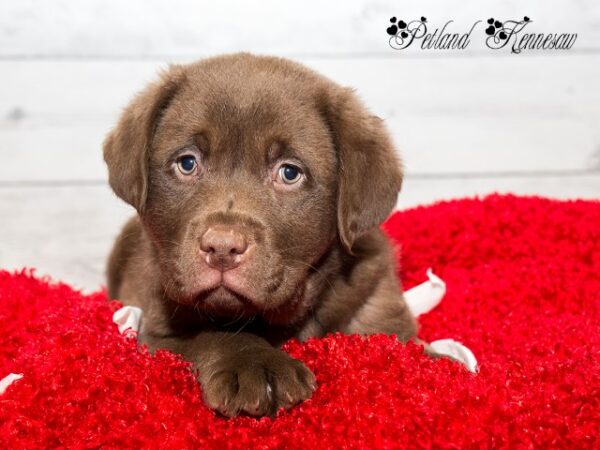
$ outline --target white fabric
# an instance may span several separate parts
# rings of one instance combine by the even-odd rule
[[[405,292],[404,298],[408,307],[416,318],[421,315],[430,311],[438,305],[444,297],[446,290],[446,285],[444,281],[434,274],[431,268],[427,270],[428,281],[420,284]],[[430,343],[430,345],[435,352],[452,357],[461,362],[470,372],[477,372],[477,361],[473,353],[465,346],[461,343],[452,339],[441,339]]]
[[[136,337],[139,330],[143,312],[141,308],[132,306],[125,306],[117,310],[113,315],[113,321],[118,327],[119,333],[120,333],[128,337]]]
[[[446,292],[446,283],[434,274],[431,268],[427,270],[428,281],[420,284],[405,292],[404,297],[407,305],[415,317],[419,316],[432,310],[440,303]]]
[[[23,374],[10,373],[10,374],[6,376],[0,380],[0,395],[1,395],[5,392],[7,388],[17,380],[23,378]]]
[[[442,339],[434,341],[429,344],[432,349],[437,353],[450,356],[463,363],[464,366],[471,372],[477,372],[477,360],[471,350],[459,342],[452,339]]]

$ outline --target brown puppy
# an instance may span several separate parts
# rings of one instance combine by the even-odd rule
[[[139,213],[127,224],[115,245],[107,268],[110,295],[145,311],[140,338],[150,349],[165,348],[181,354],[198,368],[206,404],[226,415],[266,415],[309,398],[316,387],[314,374],[303,364],[277,349],[289,337],[304,339],[334,331],[365,334],[379,333],[396,334],[403,343],[416,336],[416,322],[405,305],[395,272],[393,249],[378,227],[394,207],[402,180],[400,164],[382,120],[369,114],[350,91],[296,63],[278,58],[238,54],[207,59],[187,66],[173,66],[132,101],[104,143],[104,155],[109,171],[110,184],[118,196],[135,207]]]

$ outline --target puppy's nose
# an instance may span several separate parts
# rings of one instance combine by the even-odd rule
[[[208,229],[201,238],[201,251],[208,265],[219,270],[224,271],[237,267],[242,261],[242,257],[248,248],[246,236],[236,228],[227,226],[215,226]]]

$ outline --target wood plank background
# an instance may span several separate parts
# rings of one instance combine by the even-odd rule
[[[600,2],[563,0],[515,2],[429,0],[408,2],[351,0],[343,3],[315,1],[296,2],[227,0],[220,2],[150,0],[118,1],[9,1],[0,2],[0,268],[33,267],[89,290],[103,283],[103,262],[119,226],[131,211],[108,190],[100,143],[130,97],[170,62],[186,62],[209,55],[243,50],[291,57],[355,89],[372,111],[385,119],[404,160],[408,177],[397,207],[402,208],[444,199],[498,192],[544,195],[559,198],[600,198]],[[452,20],[455,31],[467,30],[474,22],[491,16],[502,19],[532,17],[531,32],[577,32],[579,37],[570,51],[530,51],[516,55],[483,47],[483,27],[466,51],[427,51],[413,48],[400,52],[390,49],[385,32],[390,16],[411,19],[426,15],[431,27]]]

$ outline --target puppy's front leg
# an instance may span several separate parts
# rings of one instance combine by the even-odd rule
[[[273,415],[282,407],[287,408],[311,397],[316,387],[316,381],[312,372],[301,362],[269,344],[266,340],[249,333],[202,332],[192,336],[163,337],[145,333],[140,336],[141,343],[147,344],[151,351],[161,348],[180,354],[187,360],[193,362],[199,370],[199,379],[202,385],[204,400],[208,406],[229,417],[244,413],[256,416]]]

